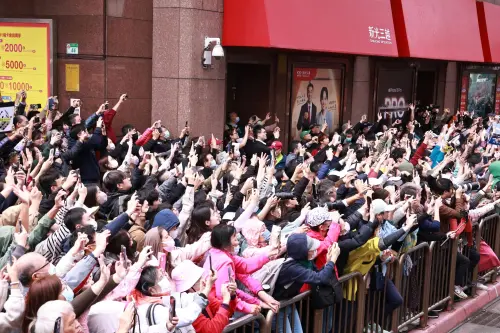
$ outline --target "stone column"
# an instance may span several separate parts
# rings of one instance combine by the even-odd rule
[[[152,81],[152,121],[160,119],[173,134],[177,136],[187,120],[194,136],[202,135],[209,136],[212,132],[221,140],[224,127],[225,113],[225,61],[212,59],[212,68],[202,69],[202,59],[205,36],[222,38],[223,0],[153,0],[153,48]]]
[[[350,118],[353,125],[360,120],[363,114],[369,114],[371,100],[370,85],[370,59],[366,56],[356,56],[354,67],[353,85],[352,94],[352,110],[350,116],[344,117],[344,124]]]
[[[443,108],[449,108],[452,113],[456,113],[455,112],[458,106],[457,103],[457,89],[462,89],[457,87],[457,62],[448,62],[447,66],[445,87],[444,104]]]

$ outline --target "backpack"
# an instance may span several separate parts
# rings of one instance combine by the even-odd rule
[[[342,291],[342,287],[341,283],[337,279],[335,272],[332,276],[328,285],[316,284],[318,285],[311,285],[311,294],[310,303],[313,309],[323,309],[341,301],[343,296]]]

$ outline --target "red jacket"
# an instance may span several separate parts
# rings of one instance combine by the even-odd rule
[[[107,137],[114,143],[116,142],[116,135],[112,127],[112,123],[113,119],[117,112],[113,109],[109,109],[104,112],[103,117],[103,123],[105,124]]]
[[[413,164],[415,167],[418,163],[418,162],[423,156],[427,148],[427,144],[423,143],[417,148],[417,149],[412,157],[411,156],[410,163]]]
[[[145,130],[135,143],[135,145],[140,146],[144,146],[148,141],[152,139],[153,128],[149,128]]]
[[[236,306],[236,301],[232,299],[229,305],[229,311],[225,308],[221,306],[222,302],[211,294],[208,297],[209,303],[205,309],[192,324],[194,328],[197,333],[221,333],[228,324],[229,323],[229,319],[232,315]]]

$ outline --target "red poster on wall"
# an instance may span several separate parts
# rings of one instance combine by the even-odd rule
[[[460,111],[466,111],[467,109],[467,97],[468,79],[468,75],[466,74],[465,73],[462,77],[461,93],[460,98]]]

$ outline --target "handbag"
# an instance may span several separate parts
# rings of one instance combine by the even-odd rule
[[[329,284],[321,284],[311,285],[311,305],[313,309],[323,309],[332,305],[338,303],[342,300],[342,287],[341,283],[337,279],[335,272],[330,279]]]

